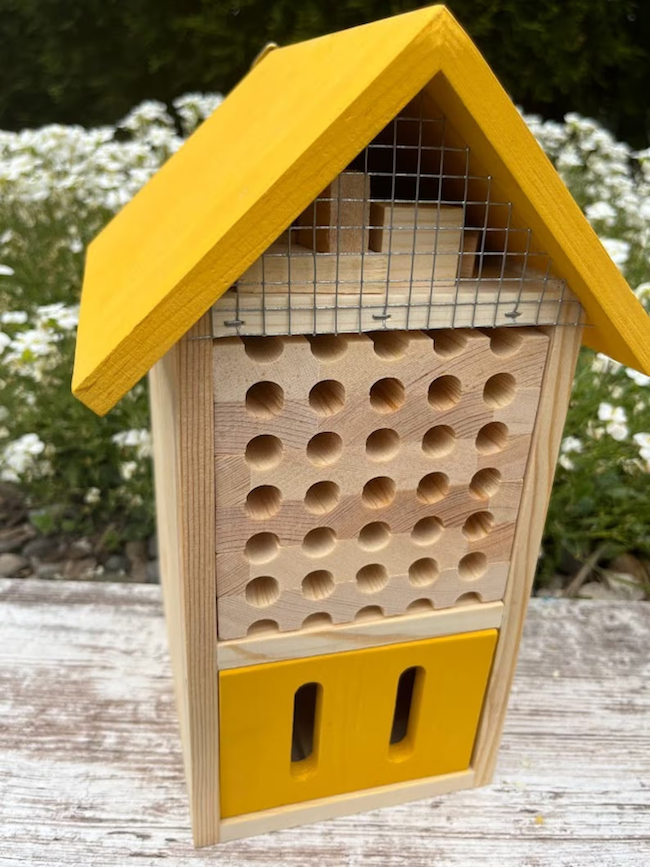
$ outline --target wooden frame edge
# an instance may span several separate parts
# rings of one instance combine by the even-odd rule
[[[528,465],[526,469],[519,516],[514,538],[511,563],[505,594],[503,619],[474,749],[473,765],[475,769],[477,787],[489,783],[493,776],[529,600],[535,573],[575,371],[582,334],[582,326],[560,324],[547,330],[550,338],[545,374],[543,379]]]
[[[261,664],[401,643],[416,640],[500,627],[502,621],[504,605],[499,601],[490,603],[480,603],[405,616],[381,618],[375,621],[345,623],[337,626],[312,631],[302,630],[265,637],[239,639],[217,642],[217,664],[219,671]]]
[[[212,379],[212,340],[197,339],[210,334],[210,317],[203,317],[155,367],[150,376],[157,513],[161,554],[161,576],[172,666],[179,717],[186,778],[189,795],[193,837],[196,846],[211,845],[219,840],[218,675],[216,664],[216,566],[214,552],[215,525],[214,430]]]
[[[473,787],[475,783],[475,772],[471,767],[464,771],[393,784],[276,808],[222,820],[220,824],[220,841],[225,842],[309,823],[322,821],[357,812],[364,812]]]

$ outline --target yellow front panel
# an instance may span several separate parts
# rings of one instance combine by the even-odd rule
[[[221,805],[224,818],[284,805],[404,781],[468,769],[498,633],[495,629],[472,633],[236,669],[220,673],[220,723]],[[309,682],[318,684],[312,756],[301,761],[291,761],[295,691]],[[412,694],[407,735],[398,743],[390,744],[398,683],[403,672],[414,667],[419,668]]]

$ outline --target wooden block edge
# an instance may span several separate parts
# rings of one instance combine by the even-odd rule
[[[334,652],[343,652],[495,628],[500,629],[504,607],[501,601],[487,603],[480,603],[416,614],[382,618],[375,621],[355,621],[319,630],[301,630],[265,637],[234,639],[217,642],[217,667],[220,671],[279,661],[322,655]]]
[[[473,787],[475,779],[474,771],[471,767],[463,771],[348,793],[258,812],[222,820],[220,824],[220,842],[226,842],[267,833],[273,831],[326,820],[349,814],[373,810]]]

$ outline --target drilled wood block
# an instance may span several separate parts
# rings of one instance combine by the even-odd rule
[[[426,607],[447,608],[470,598],[488,603],[502,599],[549,339],[537,329],[508,329],[419,332],[377,332],[372,334],[220,339],[214,342],[217,589],[219,638],[230,639],[267,629],[294,630],[320,623],[346,623],[358,616],[396,615]]]

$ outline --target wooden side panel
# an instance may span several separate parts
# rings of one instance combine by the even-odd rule
[[[192,814],[193,834],[196,845],[208,845],[218,841],[219,803],[218,780],[218,689],[216,659],[216,581],[214,548],[215,518],[213,455],[214,438],[211,340],[195,339],[210,333],[209,317],[204,317],[156,368],[152,376],[152,409],[156,471],[156,493],[166,614],[181,726],[184,758]]]
[[[186,779],[190,792],[192,771],[191,754],[189,742],[189,713],[186,687],[187,677],[187,659],[185,649],[184,592],[182,576],[181,547],[181,529],[179,509],[180,470],[179,461],[178,349],[174,346],[149,372],[149,386],[154,465],[156,518],[162,589],[176,701],[178,711]]]
[[[468,770],[478,721],[497,636],[496,629],[479,632],[232,670],[220,673],[222,751],[221,774],[223,818],[419,778]],[[312,700],[308,713],[298,697],[301,690],[311,690]]]
[[[528,604],[533,582],[572,386],[581,337],[581,328],[561,326],[549,329],[550,341],[549,354],[541,391],[529,462],[525,476],[519,517],[513,545],[512,557],[504,601],[504,614],[491,678],[478,736],[473,764],[476,774],[476,785],[484,785],[491,780],[494,770]]]

